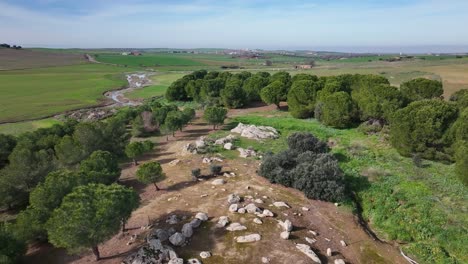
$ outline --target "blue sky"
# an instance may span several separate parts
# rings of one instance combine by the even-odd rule
[[[174,0],[170,1],[156,0],[69,0],[0,0],[0,42],[32,46],[96,48],[101,47],[162,47],[185,48],[213,47],[226,48],[300,49],[359,50],[376,51],[380,50],[419,49],[423,51],[434,49],[447,49],[468,51],[468,0],[395,0],[391,1],[357,0],[313,0],[309,1],[287,0]]]

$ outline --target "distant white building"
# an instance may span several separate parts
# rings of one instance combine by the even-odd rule
[[[127,52],[122,52],[121,55],[126,56],[130,54]]]

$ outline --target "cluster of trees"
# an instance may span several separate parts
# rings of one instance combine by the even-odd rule
[[[58,247],[64,247],[72,252],[91,247],[99,260],[98,244],[106,240],[123,228],[132,211],[139,206],[139,195],[132,189],[116,184],[121,172],[117,160],[126,157],[125,153],[140,154],[155,147],[150,141],[140,142],[143,151],[129,151],[135,143],[128,144],[130,137],[126,127],[137,113],[133,110],[125,109],[105,121],[79,123],[69,120],[63,124],[22,134],[17,137],[0,134],[0,198],[0,208],[24,208],[17,216],[16,221],[0,227],[0,245],[6,239],[10,240],[11,246],[5,248],[6,252],[0,250],[0,258],[12,261],[24,252],[24,243],[35,240],[48,241]]]
[[[345,195],[345,187],[344,176],[338,165],[336,158],[330,153],[326,143],[319,140],[310,133],[294,133],[288,137],[288,149],[277,154],[267,154],[263,160],[259,170],[259,175],[263,176],[273,183],[277,183],[303,191],[308,198],[329,201],[339,201],[344,199]]]
[[[291,78],[288,72],[279,72],[271,75],[267,72],[259,72],[255,74],[246,71],[235,74],[228,72],[221,72],[200,70],[187,75],[176,81],[167,89],[166,98],[170,101],[195,101],[201,103],[206,106],[224,106],[228,108],[240,108],[246,105],[250,102],[262,100],[264,98],[274,100],[273,96],[266,93],[264,97],[261,94],[261,90],[271,84],[276,82],[275,87],[281,82],[282,89],[286,91],[290,85]],[[281,99],[285,98],[287,94],[284,94]]]
[[[131,123],[132,125],[132,135],[137,137],[142,136],[150,132],[158,131],[165,134],[170,134],[174,135],[175,131],[182,130],[183,127],[191,122],[196,114],[195,110],[192,108],[186,107],[182,110],[175,105],[164,105],[154,100],[152,100],[141,106],[135,110],[135,115]]]
[[[8,48],[17,49],[21,49],[22,47],[18,45],[11,45],[6,43],[2,43],[1,45],[0,43],[0,48]]]

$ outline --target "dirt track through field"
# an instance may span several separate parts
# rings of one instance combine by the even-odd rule
[[[119,263],[127,256],[136,250],[144,241],[147,230],[141,229],[151,223],[153,227],[164,228],[168,227],[164,220],[171,214],[186,215],[192,218],[196,212],[207,212],[210,218],[209,223],[196,230],[189,245],[185,247],[175,249],[178,254],[185,258],[198,257],[199,251],[212,251],[213,257],[202,261],[206,264],[213,263],[261,263],[261,257],[269,257],[272,263],[311,263],[309,259],[295,248],[295,243],[306,243],[304,237],[314,237],[308,230],[313,230],[318,233],[317,242],[311,245],[325,263],[332,263],[335,258],[343,258],[349,263],[406,263],[394,246],[375,241],[366,234],[356,222],[355,216],[347,208],[324,202],[307,199],[300,191],[271,184],[265,179],[255,174],[260,161],[252,159],[243,159],[225,160],[221,163],[223,170],[235,172],[237,177],[225,178],[227,184],[220,186],[210,185],[211,180],[192,182],[189,170],[198,167],[202,168],[202,174],[208,175],[208,165],[201,162],[202,155],[180,155],[182,146],[193,141],[199,137],[210,133],[212,128],[198,118],[194,123],[166,141],[165,137],[157,138],[159,142],[157,150],[145,156],[140,163],[156,160],[162,164],[168,178],[159,185],[163,189],[157,193],[152,185],[145,186],[135,179],[136,167],[125,163],[120,180],[122,184],[133,187],[141,196],[141,206],[133,214],[127,225],[128,231],[117,235],[100,246],[101,254],[105,258],[98,263]],[[253,216],[249,214],[233,214],[228,212],[226,197],[231,193],[236,193],[240,195],[263,199],[265,203],[257,206],[268,208],[278,216],[273,219],[265,219],[262,225],[252,223]],[[26,263],[86,263],[95,262],[91,252],[76,256],[67,255],[64,251],[42,245],[29,251]],[[262,241],[240,246],[234,242],[234,234],[213,227],[218,218],[226,214],[233,221],[239,222],[247,226],[248,230],[235,235],[259,232],[262,236]],[[283,240],[278,237],[280,232],[275,219],[290,219],[295,227],[289,240]],[[275,109],[270,106],[230,111],[230,116],[244,114],[248,112],[267,112]],[[287,209],[279,209],[268,205],[275,201],[284,201],[293,208]],[[137,235],[137,241],[131,245],[126,245],[132,235]],[[332,257],[326,257],[326,248],[331,248],[334,253]],[[176,159],[181,160],[176,166],[169,163]],[[340,240],[344,240],[348,245],[344,247],[340,245]],[[311,211],[302,211],[303,206],[308,207]]]

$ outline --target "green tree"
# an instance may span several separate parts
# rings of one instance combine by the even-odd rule
[[[357,90],[353,90],[352,97],[358,106],[360,119],[364,121],[371,119],[389,120],[392,114],[403,106],[404,100],[399,90],[393,86],[385,85],[380,84],[375,86],[365,86]]]
[[[221,90],[223,89],[225,85],[224,80],[218,77],[219,78],[204,80],[200,92],[200,98],[203,100],[207,100],[214,97],[219,97],[220,95]]]
[[[120,176],[121,170],[118,165],[118,162],[114,155],[107,151],[98,150],[94,152],[86,159],[81,162],[80,166],[80,170],[83,174],[84,177],[87,177],[89,182],[108,184],[115,182]]]
[[[138,142],[133,142],[129,143],[125,149],[126,156],[132,159],[135,166],[138,165],[137,158],[137,157],[141,155],[145,152],[145,148],[142,142],[140,142],[136,141]]]
[[[16,139],[12,136],[10,135],[0,134],[0,169],[4,167],[8,162],[8,157],[11,153],[16,145]]]
[[[189,124],[196,116],[196,112],[193,108],[187,107],[182,110],[182,111],[184,119],[184,124]]]
[[[149,162],[140,166],[136,174],[138,180],[143,183],[146,184],[150,184],[150,183],[154,185],[157,191],[161,190],[160,189],[157,185],[156,183],[161,181],[165,179],[165,174],[164,174],[161,166],[160,163],[156,162]]]
[[[455,163],[455,171],[458,177],[462,183],[466,186],[468,186],[468,141],[463,140],[461,141],[457,141],[456,145],[456,149],[454,157]]]
[[[184,124],[184,118],[183,114],[179,111],[172,111],[168,113],[165,120],[165,126],[171,131],[173,136],[175,136],[175,131],[179,129],[181,130]]]
[[[55,147],[55,154],[58,160],[63,166],[68,167],[73,166],[79,163],[85,156],[83,151],[80,145],[70,136],[66,134],[59,142]]]
[[[106,143],[106,139],[103,134],[103,130],[97,122],[82,122],[76,126],[73,136],[74,140],[80,145],[84,152],[84,155],[87,156],[91,154],[95,150],[103,149],[103,147]]]
[[[187,99],[186,86],[187,84],[190,80],[183,78],[182,78],[175,81],[167,88],[165,96],[168,101],[183,101]]]
[[[209,107],[205,109],[204,114],[204,118],[208,123],[213,125],[213,129],[215,130],[217,126],[218,125],[223,124],[225,119],[227,115],[227,109],[220,107]]]
[[[26,253],[26,246],[24,242],[19,240],[13,236],[10,230],[6,228],[4,224],[0,224],[0,263],[5,264],[12,264],[17,263],[19,259],[22,255]]]
[[[260,98],[261,96],[262,101],[268,104],[275,104],[279,110],[280,106],[280,102],[286,98],[288,90],[286,85],[280,81],[274,81],[267,86],[262,89],[260,93]]]
[[[446,154],[444,149],[449,146],[444,142],[443,137],[447,130],[455,120],[457,116],[457,108],[453,104],[437,99],[427,100],[416,101],[410,104],[406,107],[396,111],[390,122],[390,141],[393,147],[395,147],[400,154],[404,156],[410,156],[414,153],[421,153],[422,157],[427,159],[444,160],[450,160],[450,157]]]
[[[340,128],[346,128],[350,126],[353,122],[356,115],[356,110],[354,105],[349,94],[341,91],[342,92],[336,92],[321,98],[319,102],[316,107],[315,113],[315,117],[323,123],[329,126]]]
[[[242,88],[242,83],[240,80],[231,78],[227,83],[224,89],[223,88],[220,94],[224,105],[225,106],[229,108],[239,108],[245,105],[246,101],[246,96],[245,92]]]
[[[77,187],[73,192],[65,196],[59,208],[55,210],[46,225],[50,242],[55,246],[65,248],[71,252],[78,252],[86,248],[91,248],[97,260],[101,259],[97,245],[109,239],[118,232],[122,225],[130,216],[133,210],[137,208],[139,203],[139,198],[137,193],[131,189],[122,186],[117,184],[113,184],[108,186],[100,184],[90,184],[83,186]]]
[[[308,118],[312,116],[314,112],[317,94],[318,91],[322,88],[320,83],[315,81],[309,80],[299,80],[294,82],[290,90],[289,90],[287,98],[289,111],[293,117],[298,118]]]
[[[280,71],[270,76],[270,83],[277,82],[275,81],[280,81],[284,86],[285,91],[285,95],[286,95],[292,83],[291,82],[291,77],[289,73],[285,71]]]
[[[405,98],[410,101],[416,101],[426,99],[438,98],[442,96],[443,92],[443,86],[441,81],[433,80],[422,78],[418,78],[407,82],[402,83],[400,87],[400,91]]]
[[[145,128],[143,119],[140,113],[132,120],[131,124],[132,130],[131,129],[132,136],[137,137],[139,137],[145,134]]]
[[[269,84],[269,76],[264,77],[258,74],[256,74],[244,82],[243,88],[246,94],[247,100],[248,101],[250,102],[255,101],[259,101],[261,100],[260,95],[261,90]]]
[[[318,81],[318,77],[314,75],[304,73],[300,73],[295,75],[292,77],[292,84],[293,84],[298,81],[302,81],[306,80],[313,81]]]
[[[454,93],[450,96],[450,101],[454,101],[459,108],[459,109],[463,109],[468,107],[468,89],[462,89]]]

